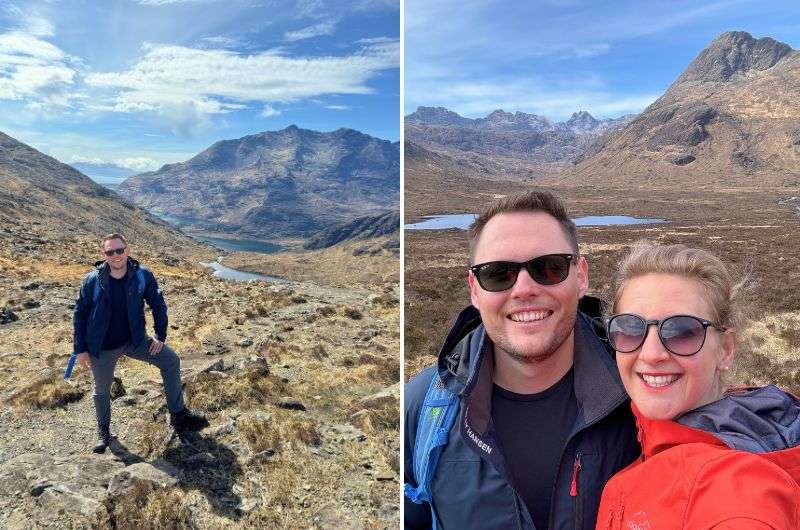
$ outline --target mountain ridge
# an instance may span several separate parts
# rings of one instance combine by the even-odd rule
[[[279,237],[306,237],[327,226],[373,212],[383,211],[399,201],[399,143],[376,138],[352,129],[341,128],[331,132],[313,131],[292,125],[279,131],[266,131],[238,138],[218,141],[185,162],[165,165],[161,169],[132,176],[120,185],[120,193],[146,208],[178,219],[192,227],[262,238]]]
[[[740,186],[800,186],[800,110],[795,103],[800,96],[800,53],[787,45],[768,37],[757,39],[745,32],[724,32],[709,43],[660,97],[623,128],[601,138],[575,159],[576,166],[554,180],[566,183],[586,183],[657,185],[679,182],[683,185]]]

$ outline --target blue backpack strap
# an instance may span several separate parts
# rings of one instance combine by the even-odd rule
[[[414,475],[418,485],[415,489],[409,483],[404,484],[404,493],[412,501],[418,504],[426,502],[431,505],[433,523],[436,528],[436,515],[432,504],[431,489],[431,484],[437,468],[439,456],[448,442],[449,434],[460,409],[460,403],[457,396],[445,388],[438,374],[434,373],[420,410],[413,453],[413,463]]]
[[[140,266],[137,270],[138,289],[139,295],[143,295],[145,289],[146,281],[144,271]]]

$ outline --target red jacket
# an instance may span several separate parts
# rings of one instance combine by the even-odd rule
[[[692,412],[676,421],[652,420],[642,417],[634,405],[643,453],[638,460],[612,477],[604,489],[597,519],[597,530],[656,530],[679,529],[758,530],[763,529],[800,530],[800,406],[797,401],[774,387],[766,387],[740,396],[729,397]]]

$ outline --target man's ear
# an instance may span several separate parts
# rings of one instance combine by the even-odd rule
[[[576,266],[578,276],[579,288],[579,298],[584,296],[588,291],[588,284],[589,280],[588,269],[588,263],[584,256],[580,256],[580,257]]]
[[[468,270],[467,277],[467,281],[470,289],[471,301],[473,306],[479,309],[478,296],[478,291],[481,289],[477,282],[477,280],[472,272]]]

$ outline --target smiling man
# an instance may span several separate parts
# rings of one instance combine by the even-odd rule
[[[167,309],[163,296],[152,273],[129,255],[129,247],[124,237],[117,233],[106,236],[101,243],[101,260],[96,263],[96,268],[84,277],[74,312],[74,348],[81,366],[92,371],[94,382],[94,397],[99,439],[93,449],[94,453],[103,453],[112,440],[110,430],[111,408],[110,390],[117,361],[124,355],[154,365],[160,369],[168,408],[170,412],[172,425],[182,441],[187,433],[209,426],[206,418],[187,409],[184,404],[180,375],[180,360],[174,351],[165,344],[167,331]],[[148,337],[145,328],[144,301],[151,308],[154,324],[155,338]]]
[[[438,366],[426,369],[408,383],[405,390],[405,474],[406,481],[405,528],[464,528],[593,529],[603,485],[614,473],[632,461],[640,452],[629,403],[610,352],[595,334],[591,318],[579,308],[599,310],[598,300],[585,297],[588,286],[588,263],[579,253],[576,228],[558,199],[548,192],[528,192],[491,203],[470,227],[471,259],[468,276],[472,305],[461,313],[440,351]],[[452,424],[442,420],[452,411]],[[431,440],[445,442],[439,450]]]

